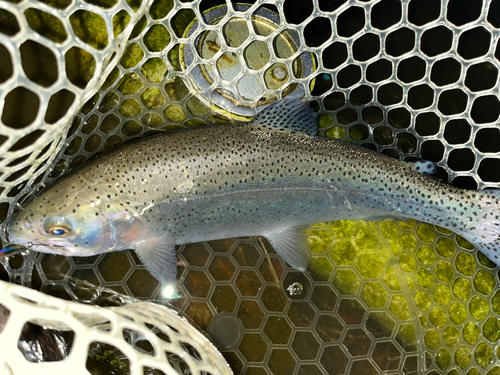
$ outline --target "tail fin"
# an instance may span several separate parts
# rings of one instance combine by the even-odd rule
[[[475,195],[477,199],[471,213],[469,213],[478,219],[472,229],[464,228],[464,233],[459,233],[496,265],[500,265],[500,190],[486,190]]]

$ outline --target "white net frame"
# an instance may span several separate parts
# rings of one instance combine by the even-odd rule
[[[184,373],[169,360],[168,356],[176,355],[186,366],[183,370],[194,375],[216,374],[231,375],[232,372],[224,359],[212,343],[189,322],[167,307],[148,302],[138,302],[116,308],[104,308],[67,301],[45,295],[26,287],[0,282],[0,304],[10,312],[6,322],[2,320],[2,329],[0,339],[4,347],[0,356],[0,367],[4,367],[5,374],[57,374],[61,373],[90,374],[86,367],[89,355],[89,347],[94,342],[107,344],[116,347],[128,360],[130,374],[144,374],[145,368],[160,370],[167,375],[177,375]],[[18,347],[23,328],[28,321],[49,329],[74,332],[74,339],[68,356],[62,360],[46,362],[29,361]],[[132,342],[128,345],[124,338],[124,330],[132,332],[143,340],[148,340],[154,353],[141,351]],[[196,350],[195,356],[189,352],[185,343]],[[154,333],[159,332],[169,337],[169,342]]]

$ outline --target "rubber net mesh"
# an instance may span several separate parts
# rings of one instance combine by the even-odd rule
[[[190,322],[170,309],[150,302],[137,302],[120,307],[102,308],[61,300],[24,287],[7,283],[2,281],[0,285],[0,310],[1,314],[0,337],[5,348],[0,356],[4,374],[28,373],[45,374],[65,373],[70,372],[77,374],[136,374],[163,375],[194,374],[198,375],[215,374],[232,374],[223,357],[206,337],[192,326]]]

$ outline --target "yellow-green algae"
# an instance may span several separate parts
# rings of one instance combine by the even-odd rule
[[[179,122],[183,121],[186,117],[186,114],[181,106],[177,105],[170,105],[163,111],[163,115],[170,121],[175,122]]]
[[[437,278],[442,281],[445,282],[449,283],[453,280],[454,272],[452,264],[451,264],[447,261],[441,260],[436,263],[436,270],[435,268]]]
[[[139,76],[135,73],[126,73],[120,81],[117,87],[118,91],[125,95],[131,95],[135,94],[143,87],[143,83]]]
[[[131,18],[129,14],[124,10],[122,10],[113,16],[113,34],[115,38],[124,31],[124,30],[129,23]]]
[[[432,302],[430,295],[426,292],[421,290],[417,290],[414,296],[414,301],[417,307],[423,310],[428,310]]]
[[[339,241],[334,244],[332,250],[330,253],[330,255],[334,263],[338,266],[347,266],[351,265],[354,261],[357,253],[356,248],[351,241]]]
[[[157,114],[155,113],[148,113],[141,117],[141,121],[144,125],[152,127],[158,127],[164,124],[165,123],[164,119]]]
[[[452,289],[455,296],[456,297],[463,301],[469,300],[468,299],[472,291],[472,288],[469,280],[460,277],[456,279],[453,285]]]
[[[113,114],[109,114],[111,115],[106,116],[102,122],[101,121],[100,129],[103,133],[108,134],[113,132],[118,126],[120,122],[119,118],[115,115]]]
[[[437,240],[436,245],[436,249],[438,254],[446,258],[450,258],[453,256],[455,249],[455,245],[451,239],[446,237],[442,237]]]
[[[349,135],[351,139],[355,141],[359,141],[366,138],[364,135],[363,131],[361,131],[359,127],[355,126],[353,126],[349,128]]]
[[[484,319],[487,315],[489,311],[489,306],[487,301],[483,298],[478,296],[474,296],[471,301],[469,305],[469,308],[473,317],[477,320],[479,321]]]
[[[173,7],[173,0],[155,0],[151,6],[150,11],[151,17],[154,19],[160,19],[166,17],[167,15]]]
[[[460,252],[457,256],[455,263],[456,267],[457,270],[461,273],[467,276],[471,276],[474,272],[476,268],[476,262],[473,256],[469,253],[464,252]]]
[[[329,113],[323,113],[318,116],[317,122],[319,127],[322,128],[326,128],[333,125],[333,116]]]
[[[438,307],[434,307],[430,310],[429,315],[429,320],[433,326],[437,327],[438,328],[444,327],[445,324],[447,320],[447,318],[446,314],[444,310]]]
[[[81,88],[85,88],[94,75],[96,63],[92,54],[85,50],[75,46],[69,49],[65,54],[66,74],[70,82]]]
[[[330,246],[332,239],[330,231],[326,229],[321,229],[311,232],[308,236],[308,244],[310,248],[314,253],[319,254],[326,253]],[[347,258],[355,258],[349,255],[355,252],[354,248],[350,242],[342,242],[350,248],[344,251],[340,250],[339,258],[349,257]],[[339,252],[338,250],[334,252]]]
[[[29,26],[34,30],[40,34],[58,43],[62,43],[67,38],[67,34],[62,22],[56,17],[50,14],[34,8],[27,8],[24,13]]]
[[[418,261],[422,263],[424,265],[431,265],[435,262],[436,258],[435,251],[431,248],[428,246],[423,245],[425,246],[420,246],[417,251],[417,257]]]
[[[451,363],[451,354],[448,349],[444,348],[441,348],[437,354],[436,357],[436,365],[442,370],[443,370],[449,367]]]
[[[462,304],[458,302],[452,302],[449,309],[449,316],[452,322],[456,323],[454,324],[460,325],[466,320],[467,316],[468,316],[466,307]]]
[[[392,299],[389,307],[389,311],[391,311],[395,316],[401,320],[409,320],[411,317],[411,313],[405,297],[402,295],[395,295]]]
[[[440,336],[438,332],[436,330],[432,329],[433,330],[429,330],[425,333],[424,340],[426,347],[431,350],[435,350],[439,347],[440,343]]]
[[[115,93],[111,91],[103,98],[103,99],[99,107],[99,111],[102,113],[105,113],[109,111],[117,105],[119,101],[119,96]]]
[[[137,38],[142,32],[147,25],[148,24],[148,20],[144,14],[137,22],[136,22],[129,38],[131,40]]]
[[[460,333],[456,327],[450,325],[445,328],[443,332],[443,338],[445,342],[448,346],[452,348],[456,346],[459,343],[460,339]]]
[[[141,67],[141,74],[150,82],[154,83],[158,83],[162,82],[166,75],[168,71],[167,66],[163,59],[159,57],[154,57],[147,60]]]
[[[490,272],[485,270],[479,270],[474,279],[474,286],[477,291],[483,294],[487,295],[491,294],[496,284],[494,275]]]
[[[102,87],[101,86],[101,91],[105,91],[106,90],[116,81],[119,76],[120,72],[120,70],[115,66],[111,72],[108,75]],[[86,102],[90,104],[89,107],[88,111],[90,111],[94,106],[96,102],[97,104],[97,100],[96,99],[93,103],[91,102],[92,103]],[[100,94],[95,94],[98,95]]]
[[[448,374],[495,374],[500,368],[493,365],[499,361],[500,349],[496,352],[495,348],[500,340],[500,321],[495,314],[500,313],[500,292],[497,287],[497,280],[491,262],[480,255],[462,238],[444,229],[412,221],[404,222],[389,220],[370,222],[344,220],[331,223],[323,223],[313,226],[308,235],[313,260],[307,269],[311,272],[322,273],[342,295],[359,298],[367,309],[385,309],[396,322],[396,340],[407,350],[415,350],[428,352],[428,365],[434,363],[436,368]],[[379,325],[387,324],[387,320],[379,320]]]
[[[121,66],[126,69],[131,68],[138,64],[142,59],[144,56],[144,52],[138,43],[132,43],[126,48],[120,61]]]
[[[69,17],[70,22],[74,32],[77,37],[92,47],[99,50],[104,49],[108,44],[108,35],[106,29],[106,24],[103,18],[97,14],[84,10],[78,10]]]
[[[125,99],[120,105],[118,109],[118,111],[122,116],[127,117],[134,117],[140,114],[142,110],[142,106],[134,99]]]
[[[142,126],[136,121],[134,120],[130,120],[126,122],[125,123],[122,128],[122,133],[126,135],[127,136],[131,136],[136,135],[142,130]]]
[[[360,279],[353,270],[346,270],[342,269],[338,270],[333,281],[333,283],[338,290],[343,294],[350,295],[354,295],[357,293],[360,283]]]
[[[210,108],[208,107],[203,103],[196,97],[191,97],[187,102],[187,107],[188,109],[191,113],[192,114],[196,116],[204,116],[210,112]]]
[[[153,110],[160,109],[166,102],[165,98],[158,87],[149,87],[141,93],[141,100],[145,107]]]
[[[188,27],[191,23],[196,17],[195,13],[190,9],[181,9],[172,17],[171,21],[171,25],[175,33],[178,37],[182,37]]]
[[[483,254],[479,252],[477,254],[478,259],[480,264],[486,267],[491,269],[496,268],[496,265],[491,261]]]
[[[380,308],[384,307],[386,302],[388,298],[388,293],[381,283],[377,282],[366,282],[363,286],[361,292],[360,297],[369,307],[374,308]]]
[[[374,278],[379,277],[383,269],[385,264],[384,259],[381,259],[380,254],[374,253],[362,253],[358,256],[358,260],[355,266],[359,273],[363,278]]]
[[[353,236],[357,231],[359,227],[359,222],[351,220],[340,220],[330,224],[330,229],[332,233],[335,238],[345,238]]]
[[[402,254],[399,259],[399,265],[401,269],[405,272],[412,273],[415,269],[417,264],[415,259],[412,255],[408,254]]]
[[[429,269],[425,268],[422,267],[417,270],[417,283],[421,286],[427,289],[430,289],[434,284],[435,280],[433,274]]]
[[[314,257],[309,264],[308,269],[313,280],[318,281],[328,281],[334,270],[333,266],[329,260],[325,257]],[[340,285],[344,282],[344,275],[338,275],[342,279],[337,281],[341,284]],[[347,295],[348,294],[346,290]]]
[[[480,336],[480,332],[479,327],[475,324],[471,322],[468,322],[463,328],[462,334],[465,341],[468,343],[472,345],[476,343]]]
[[[446,285],[440,284],[438,284],[435,288],[433,292],[433,297],[434,301],[438,303],[439,305],[446,306],[450,302],[451,298],[451,294],[449,289]]]
[[[467,368],[470,365],[471,361],[471,351],[467,346],[463,345],[462,345],[456,350],[454,360],[457,365],[458,366],[463,369]]]
[[[151,26],[144,36],[143,40],[146,47],[152,52],[159,52],[166,48],[166,46],[171,42],[171,37],[166,27],[160,24]]]
[[[436,234],[434,229],[432,225],[426,224],[418,224],[416,233],[418,238],[422,241],[427,243],[431,243],[434,239]]]
[[[388,286],[390,290],[395,291],[397,291],[401,289],[399,282],[395,273],[392,267],[387,269],[387,271],[383,277],[383,279],[384,283]]]
[[[404,233],[400,238],[400,245],[403,251],[412,251],[416,248],[417,242],[417,241],[414,235],[408,233]]]
[[[497,317],[491,317],[486,320],[486,321],[483,327],[483,334],[485,338],[492,342],[496,342],[499,340],[500,336],[500,331],[498,323],[499,322]]]
[[[343,139],[345,136],[345,131],[343,127],[337,126],[327,130],[326,135],[327,137],[335,139]]]
[[[493,311],[497,314],[500,314],[500,291],[498,290],[497,290],[492,300],[492,307]]]
[[[487,344],[485,343],[480,343],[476,349],[475,352],[475,359],[478,364],[483,368],[487,367],[493,360],[494,356],[494,352],[492,348]]]

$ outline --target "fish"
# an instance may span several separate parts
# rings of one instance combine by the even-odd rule
[[[268,106],[249,123],[211,126],[164,134],[130,143],[94,159],[39,194],[21,208],[9,222],[6,233],[13,248],[24,247],[35,251],[71,256],[88,256],[133,248],[147,270],[162,283],[174,283],[177,269],[176,245],[238,237],[265,236],[284,261],[297,270],[306,271],[309,259],[306,231],[311,224],[346,219],[376,220],[393,217],[403,220],[412,219],[447,228],[464,237],[495,263],[499,265],[500,205],[500,192],[495,190],[471,191],[454,187],[425,172],[432,172],[435,166],[426,160],[410,163],[397,160],[351,143],[318,136],[317,114],[306,102],[295,98],[281,100]]]

